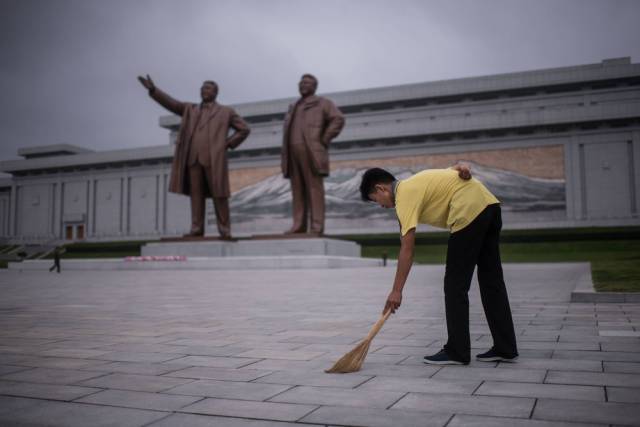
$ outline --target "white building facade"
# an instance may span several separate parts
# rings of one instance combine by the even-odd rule
[[[640,173],[640,64],[632,63],[628,57],[586,65],[326,94],[345,114],[347,126],[331,146],[331,176],[325,180],[327,199],[327,234],[397,231],[397,222],[390,211],[383,211],[360,201],[357,188],[362,171],[373,166],[385,167],[401,178],[426,168],[446,167],[458,161],[470,162],[473,172],[502,200],[505,228],[639,225]],[[177,116],[160,117],[160,125],[168,129],[170,143],[154,147],[96,152],[69,145],[52,145],[18,150],[22,159],[0,162],[0,170],[12,176],[0,181],[0,238],[16,241],[151,239],[187,233],[190,223],[189,198],[167,192],[174,142],[181,119]],[[290,199],[288,183],[280,174],[283,116],[292,98],[233,105],[249,123],[253,132],[241,146],[229,154],[230,167],[232,231],[234,235],[270,234],[284,231],[290,224]],[[214,234],[215,222],[209,209],[208,233]]]

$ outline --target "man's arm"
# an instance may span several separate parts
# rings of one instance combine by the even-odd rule
[[[397,268],[392,290],[387,299],[383,312],[384,314],[390,309],[394,313],[400,307],[402,300],[402,292],[410,271],[413,261],[415,242],[415,227],[401,237],[401,246],[398,258]]]
[[[250,129],[247,123],[234,111],[233,111],[231,115],[230,122],[230,127],[236,131],[227,138],[227,147],[234,149],[239,145],[247,138],[250,133]]]
[[[332,101],[327,100],[326,102],[327,106],[325,110],[325,117],[327,124],[324,133],[322,137],[322,142],[328,146],[332,139],[338,136],[344,126],[345,122],[344,116],[341,112],[335,105]]]
[[[152,80],[148,74],[146,77],[138,76],[138,79],[144,87],[148,90],[149,96],[165,108],[171,112],[180,116],[182,116],[184,112],[187,104],[176,100],[157,88]]]

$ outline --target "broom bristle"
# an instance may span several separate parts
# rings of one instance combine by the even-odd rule
[[[325,370],[326,373],[345,373],[356,372],[360,370],[370,347],[371,340],[364,340],[353,349],[341,358],[329,369]]]
[[[341,358],[329,369],[325,370],[326,373],[347,373],[359,371],[364,361],[372,341],[375,336],[379,331],[384,323],[391,314],[391,310],[388,310],[374,325],[365,339],[353,349]]]

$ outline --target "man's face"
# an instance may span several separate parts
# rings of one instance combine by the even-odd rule
[[[299,83],[299,91],[300,95],[304,97],[307,96],[312,95],[315,93],[316,87],[316,81],[311,78],[307,77],[303,77]]]
[[[210,83],[203,83],[202,87],[201,88],[201,98],[203,102],[211,102],[215,101],[216,98],[218,93],[218,90],[216,86]]]
[[[395,203],[391,189],[390,184],[387,185],[383,184],[376,184],[374,192],[369,194],[369,199],[384,208],[395,208]]]

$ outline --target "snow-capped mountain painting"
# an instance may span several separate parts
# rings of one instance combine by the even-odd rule
[[[503,216],[507,219],[523,222],[541,221],[562,218],[565,214],[565,180],[533,178],[520,174],[470,163],[473,176],[485,184],[502,203]],[[326,232],[353,232],[383,227],[389,231],[397,229],[397,221],[393,210],[385,210],[372,203],[363,202],[360,198],[359,187],[362,175],[366,169],[343,168],[333,171],[329,177],[325,179]],[[289,180],[284,179],[281,174],[277,174],[233,193],[230,202],[233,230],[237,233],[281,233],[291,225],[291,196]],[[411,168],[397,167],[386,168],[399,179],[404,179],[426,168],[422,167]],[[215,219],[211,218],[211,223],[215,225]]]

